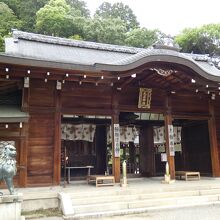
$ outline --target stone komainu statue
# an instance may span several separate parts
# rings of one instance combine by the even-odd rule
[[[4,180],[5,181],[9,191],[10,191],[10,194],[14,194],[13,177],[16,173],[17,172],[16,165],[16,148],[12,145],[5,145],[2,149],[1,153],[0,154],[0,181]]]

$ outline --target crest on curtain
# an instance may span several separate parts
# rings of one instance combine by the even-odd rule
[[[61,137],[64,140],[74,140],[72,141],[81,140],[91,142],[93,142],[96,128],[96,125],[88,124],[81,124],[77,125],[69,124],[62,124],[61,127],[62,132]]]
[[[120,129],[120,142],[126,143],[133,142],[134,142],[135,138],[137,137],[139,133],[136,127],[121,126]],[[112,141],[112,137],[111,126],[110,126],[108,127],[107,128],[107,144],[110,144]]]
[[[154,128],[154,143],[164,143],[166,141],[165,136],[165,128],[164,126],[162,127]],[[174,143],[178,143],[181,142],[181,132],[182,128],[180,127],[173,126],[175,127],[173,127],[174,135]]]
[[[158,152],[165,152],[165,141],[166,143],[165,134],[165,127],[163,126],[161,127],[155,127],[154,130],[154,143],[158,148]],[[181,151],[181,133],[182,129],[183,128],[174,126],[173,129],[173,135],[174,145],[175,151]]]

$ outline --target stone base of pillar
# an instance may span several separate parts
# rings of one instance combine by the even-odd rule
[[[123,177],[123,181],[121,183],[121,187],[127,187],[128,183],[127,185],[127,178],[125,177]]]
[[[20,194],[12,195],[4,195],[0,196],[0,219],[14,220],[23,220],[26,218],[22,216],[21,215],[21,204],[23,200],[23,194],[19,193]]]
[[[176,182],[174,181],[176,180],[171,180],[171,179],[170,175],[166,175],[166,173],[164,176],[164,180],[162,180],[162,183],[168,184]]]

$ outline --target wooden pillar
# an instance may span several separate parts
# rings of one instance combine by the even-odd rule
[[[115,178],[115,180],[118,184],[120,181],[120,157],[115,157],[115,152],[114,139],[115,141],[114,132],[114,124],[119,124],[119,119],[118,102],[118,93],[117,91],[113,91],[112,98],[112,121],[111,125],[112,131],[112,164],[112,171]]]
[[[54,185],[58,185],[60,183],[61,177],[61,92],[60,90],[56,90],[55,92],[56,108],[54,116],[55,127],[54,138],[54,163],[53,168],[54,166],[53,173],[53,183]]]
[[[112,114],[112,125],[111,123],[112,131],[112,153],[113,155],[112,160],[113,158],[112,163],[112,168],[113,174],[115,178],[115,180],[118,184],[120,181],[120,157],[115,157],[115,153],[114,138],[115,138],[114,135],[114,124],[119,124],[119,116],[118,114],[114,114],[113,116]]]
[[[26,187],[27,185],[27,161],[28,143],[28,129],[29,127],[28,123],[23,123],[22,126],[20,134],[21,138],[20,143],[20,165],[19,170],[20,174],[19,177],[19,186],[22,187]]]
[[[208,121],[209,134],[210,144],[211,161],[212,165],[212,175],[215,177],[220,177],[219,157],[218,146],[217,137],[216,128],[215,115],[215,111],[214,107],[213,102],[211,99],[209,102],[209,112],[211,116],[211,117]]]
[[[30,92],[29,88],[23,88],[22,95],[22,109],[21,107],[22,111],[27,112],[28,112],[29,102]]]
[[[19,170],[19,186],[22,187],[26,187],[27,185],[27,176],[28,154],[29,132],[29,124],[28,122],[24,122],[23,124],[22,122],[22,127],[20,131],[20,167],[18,168]],[[22,93],[22,103],[21,110],[28,113],[29,109],[30,90],[30,88],[23,88]]]
[[[170,173],[171,179],[175,179],[175,160],[174,156],[171,156],[170,153],[170,144],[169,130],[169,126],[172,125],[171,107],[170,102],[170,96],[167,96],[166,99],[166,110],[167,110],[164,117],[165,121],[165,129],[166,145],[166,149],[167,159],[169,166]]]

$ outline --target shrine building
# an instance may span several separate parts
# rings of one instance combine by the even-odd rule
[[[113,175],[116,182],[120,182],[122,171],[122,162],[126,159],[128,178],[164,176],[166,160],[169,165],[171,178],[175,179],[175,171],[193,171],[200,172],[201,176],[220,177],[220,60],[212,58],[207,55],[189,54],[179,52],[180,48],[169,39],[165,39],[158,42],[146,49],[66,39],[14,30],[13,36],[5,40],[5,52],[0,54],[0,151],[4,145],[10,143],[16,146],[18,171],[15,180],[15,184],[20,187],[58,185],[64,181],[68,167],[72,167],[69,172],[70,181],[86,179],[88,168],[91,175]]]

